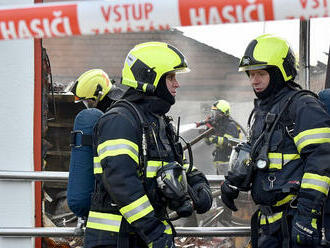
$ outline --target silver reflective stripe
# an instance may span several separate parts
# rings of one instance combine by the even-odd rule
[[[134,55],[130,54],[128,54],[126,60],[126,61],[130,68],[132,66],[136,60],[136,57]]]
[[[128,219],[133,216],[141,212],[151,206],[150,202],[148,201],[145,202],[133,209],[127,212],[123,213],[122,213],[126,219]]]
[[[101,163],[99,162],[94,162],[94,169],[102,168],[101,165]]]
[[[157,166],[147,166],[147,174],[152,173],[152,175],[156,175],[156,173],[158,170],[160,166],[155,167]]]
[[[327,182],[315,179],[311,179],[303,178],[302,180],[302,184],[301,182],[302,186],[304,184],[310,184],[321,187],[327,190],[329,189],[329,184]]]
[[[115,145],[107,146],[99,150],[99,156],[103,156],[101,155],[108,151],[112,151],[116,150],[125,149],[129,150],[135,154],[137,156],[138,156],[138,152],[132,147],[129,145],[123,144],[119,144],[121,145]]]
[[[282,163],[282,158],[270,158],[270,163],[279,164],[281,165]]]
[[[319,133],[317,134],[309,134],[308,136],[308,134],[302,137],[298,140],[296,141],[296,145],[297,147],[301,145],[300,144],[308,140],[317,139],[330,138],[330,133]]]
[[[101,218],[92,217],[88,217],[88,222],[90,222],[94,223],[107,225],[111,226],[115,226],[120,227],[121,221],[119,220],[112,220]]]

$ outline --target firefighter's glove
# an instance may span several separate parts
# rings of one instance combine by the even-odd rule
[[[193,199],[194,208],[198,214],[202,214],[206,212],[211,208],[213,199],[211,190],[208,184],[204,183],[199,183],[201,184],[194,185],[193,188],[195,195],[196,196],[195,199]]]
[[[175,248],[175,247],[172,235],[170,235],[163,233],[160,237],[148,244],[148,248]]]
[[[320,235],[317,229],[317,219],[312,217],[313,216],[307,216],[298,214],[294,216],[292,224],[292,232],[291,236],[293,244],[302,245],[300,246],[317,247],[320,243]]]
[[[208,181],[203,173],[197,170],[194,170],[187,174],[188,189],[190,197],[193,200],[194,208],[198,214],[200,214],[204,213],[210,209],[211,208],[213,199],[210,187]]]
[[[221,198],[223,202],[227,207],[233,211],[237,211],[238,210],[234,202],[235,198],[236,200],[239,194],[239,189],[238,191],[237,187],[230,185],[230,182],[227,180],[225,180],[223,184],[221,186]]]
[[[185,196],[181,199],[183,200],[176,199],[172,199],[170,200],[168,205],[170,210],[176,211],[179,217],[188,217],[192,215],[193,211],[193,207],[190,198],[187,196]]]

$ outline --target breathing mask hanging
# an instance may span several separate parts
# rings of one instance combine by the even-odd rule
[[[229,165],[228,178],[231,183],[232,184],[242,190],[248,190],[250,186],[253,169],[253,165],[250,154],[251,150],[251,147],[249,143],[243,143],[233,147],[229,162]]]
[[[188,186],[185,169],[177,162],[171,162],[161,167],[157,172],[156,179],[157,177],[157,184],[165,198],[168,200],[170,209],[176,211],[180,217],[186,217],[191,215],[193,211],[192,205],[188,196]]]
[[[175,162],[171,162],[161,167],[157,172],[157,182],[158,186],[161,190],[165,197],[169,199],[179,199],[183,197],[188,192],[187,187],[187,180],[185,170],[179,163]]]

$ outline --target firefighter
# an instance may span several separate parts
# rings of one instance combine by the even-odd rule
[[[74,83],[70,91],[74,94],[75,98],[75,102],[82,102],[88,108],[94,107],[104,112],[111,104],[115,100],[119,100],[124,93],[124,90],[114,84],[114,80],[110,79],[107,73],[100,69],[92,69],[82,73]]]
[[[218,100],[212,105],[211,110],[211,115],[209,123],[211,126],[215,128],[215,133],[209,137],[205,139],[206,145],[215,145],[215,149],[212,153],[213,157],[214,157],[213,161],[218,175],[226,175],[228,170],[228,163],[232,148],[231,144],[228,140],[228,138],[240,138],[241,130],[240,132],[240,127],[235,124],[230,118],[230,104],[225,100]]]
[[[249,142],[236,148],[237,153],[231,170],[221,188],[223,202],[233,210],[237,210],[233,200],[237,198],[239,190],[251,190],[253,201],[260,207],[251,219],[251,239],[253,247],[316,247],[327,242],[322,237],[322,216],[329,189],[330,181],[330,119],[317,97],[310,92],[299,90],[299,85],[294,82],[297,73],[295,57],[287,42],[283,39],[273,35],[267,34],[258,37],[250,42],[240,62],[239,71],[245,71],[256,96],[254,107],[248,121],[249,133]]]
[[[192,214],[194,208],[199,213],[204,213],[209,210],[212,204],[212,196],[208,182],[204,174],[196,169],[188,167],[183,157],[183,152],[170,120],[166,114],[174,103],[179,83],[176,78],[176,73],[189,71],[186,60],[181,52],[171,45],[161,42],[147,42],[135,46],[127,55],[122,71],[122,84],[129,87],[122,100],[115,103],[99,120],[94,129],[94,162],[95,184],[91,206],[86,227],[84,244],[86,248],[105,247],[152,247],[156,248],[175,247],[174,240],[175,231],[167,215],[167,208],[177,212],[179,217],[186,217]]]

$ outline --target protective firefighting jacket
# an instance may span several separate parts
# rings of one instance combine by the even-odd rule
[[[324,203],[327,197],[330,183],[330,121],[329,117],[317,98],[308,94],[301,94],[296,96],[290,105],[286,109],[281,116],[280,120],[275,127],[269,143],[268,150],[269,167],[265,170],[256,170],[252,180],[252,196],[255,203],[261,206],[261,210],[260,223],[265,233],[273,233],[279,229],[284,209],[289,205],[298,209],[300,213],[308,215],[316,214],[320,214]],[[250,138],[252,146],[252,159],[255,161],[264,143],[263,134],[268,121],[279,114],[289,97],[296,91],[288,87],[285,87],[275,95],[263,100],[255,99],[255,107],[253,111],[253,117],[254,121],[250,133]],[[276,115],[268,114],[272,113]]]
[[[94,130],[94,161],[95,187],[92,199],[92,203],[87,222],[85,236],[85,247],[89,248],[99,245],[117,245],[117,240],[124,235],[133,236],[133,240],[141,240],[137,243],[146,245],[163,233],[172,234],[171,224],[165,220],[166,214],[166,205],[158,188],[155,176],[158,168],[164,164],[174,161],[182,162],[182,155],[175,152],[171,140],[174,134],[169,127],[168,119],[150,112],[150,104],[156,103],[143,99],[135,105],[143,115],[148,128],[147,135],[147,166],[143,169],[141,158],[141,131],[143,127],[133,112],[126,107],[120,106],[115,106],[100,118]]]
[[[213,161],[217,164],[221,164],[226,163],[229,161],[229,157],[231,153],[232,148],[230,144],[227,141],[226,143],[224,138],[240,138],[240,128],[232,121],[228,119],[227,119],[216,125],[215,126],[215,131],[214,135],[218,137],[217,138],[215,145],[215,149],[212,153],[214,157]]]

